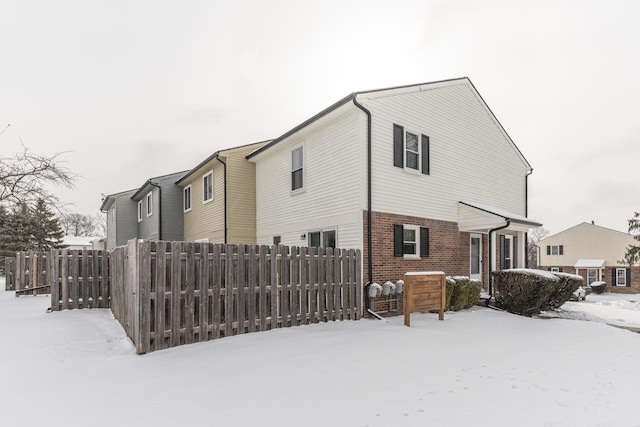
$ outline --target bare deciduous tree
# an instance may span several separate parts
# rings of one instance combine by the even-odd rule
[[[534,229],[531,229],[528,233],[527,251],[528,263],[529,268],[538,268],[538,260],[537,243],[550,235],[550,231],[542,227],[538,227]]]
[[[66,235],[73,236],[99,236],[103,234],[101,230],[100,219],[96,216],[88,215],[77,213],[71,213],[67,214],[63,214],[60,219],[60,223],[65,232]]]
[[[61,208],[60,199],[49,190],[50,186],[72,188],[76,176],[65,167],[60,157],[62,152],[49,157],[33,153],[23,145],[23,151],[10,156],[0,155],[0,203],[15,206],[21,204],[34,205],[40,198],[49,206]]]

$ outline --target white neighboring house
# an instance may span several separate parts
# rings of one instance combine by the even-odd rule
[[[363,251],[363,280],[382,283],[399,279],[408,271],[441,270],[450,275],[467,275],[483,281],[488,286],[489,270],[525,266],[525,232],[542,224],[527,218],[527,178],[533,170],[467,77],[445,81],[354,93],[349,95],[247,156],[256,166],[256,223],[258,244],[281,243],[285,245],[355,248]]]
[[[84,236],[65,236],[63,239],[63,243],[66,247],[66,249],[73,250],[81,250],[85,249],[90,250],[94,249],[94,242],[99,240],[102,238],[93,236],[92,237]]]
[[[607,291],[626,293],[640,293],[640,267],[636,266],[631,267],[623,262],[627,246],[639,244],[632,234],[625,232],[617,231],[590,223],[583,222],[546,238],[536,243],[539,249],[538,258],[538,263],[541,269],[564,272],[581,275],[585,280],[585,284],[589,285],[596,281],[603,281],[608,284]]]

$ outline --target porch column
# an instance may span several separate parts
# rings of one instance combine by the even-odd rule
[[[496,232],[494,231],[489,233],[489,238],[491,243],[489,249],[489,251],[491,262],[489,273],[490,275],[491,271],[497,271],[497,260],[498,256],[496,252],[497,248],[496,239]]]

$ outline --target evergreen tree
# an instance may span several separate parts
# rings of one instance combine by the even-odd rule
[[[629,245],[626,251],[624,260],[629,266],[633,266],[637,264],[640,259],[640,245]],[[640,212],[635,212],[633,218],[628,221],[629,227],[628,229],[629,233],[633,235],[635,240],[640,241]]]
[[[45,251],[62,247],[63,245],[62,241],[65,234],[61,227],[58,219],[52,211],[48,207],[45,200],[41,198],[37,200],[32,215],[32,250],[41,251]]]
[[[15,207],[10,217],[7,236],[8,240],[8,246],[12,252],[29,251],[33,250],[34,242],[33,238],[34,232],[34,223],[31,211],[25,203],[23,203]]]

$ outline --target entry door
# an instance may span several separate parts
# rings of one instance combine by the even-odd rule
[[[471,234],[470,239],[470,278],[477,280],[482,280],[482,236],[478,234]]]

